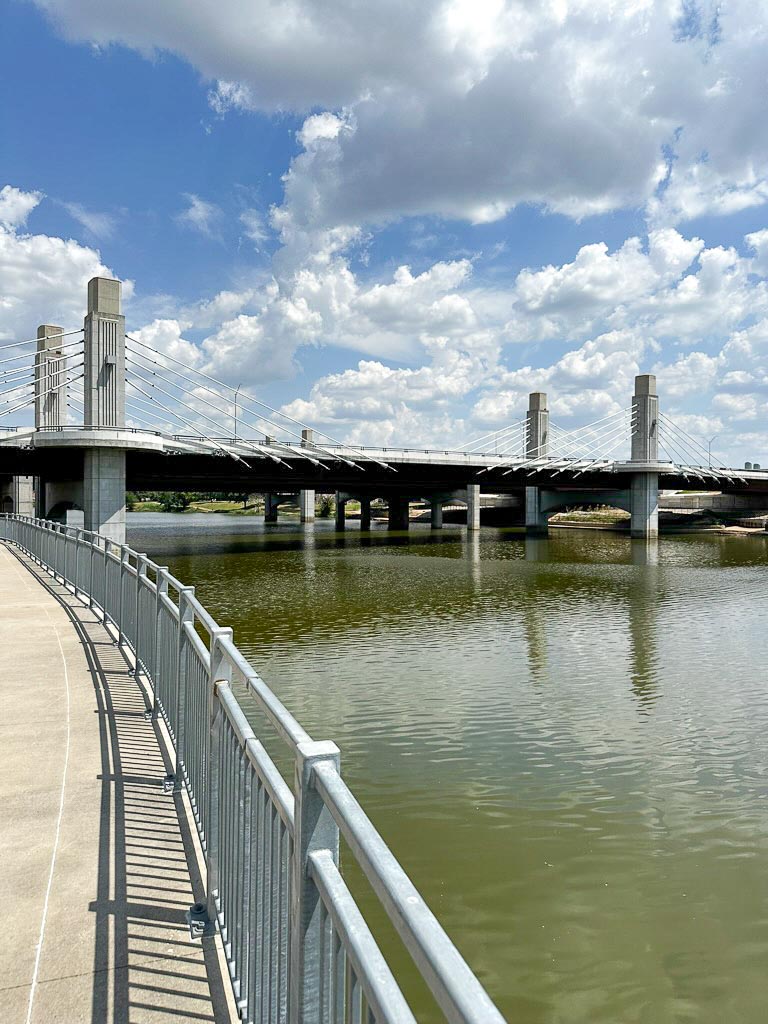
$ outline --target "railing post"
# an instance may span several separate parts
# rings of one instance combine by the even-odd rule
[[[73,584],[75,597],[77,597],[79,592],[81,592],[78,584],[78,580],[80,568],[80,536],[81,532],[80,528],[75,528],[74,533],[74,563]]]
[[[88,604],[90,609],[93,609],[94,603],[94,599],[93,595],[94,591],[94,562],[95,558],[94,553],[94,537],[93,533],[89,533],[89,587]]]
[[[227,627],[213,630],[210,640],[210,671],[208,695],[208,747],[204,772],[205,784],[204,802],[206,848],[206,900],[209,919],[215,923],[217,916],[217,899],[219,890],[219,767],[220,717],[221,709],[216,690],[217,682],[232,683],[232,667],[221,651],[221,639],[232,639],[232,629]]]
[[[124,596],[124,590],[123,581],[129,556],[127,548],[123,544],[119,545],[120,553],[118,584],[118,622],[116,623],[118,635],[117,642],[119,648],[123,644],[123,639]]]
[[[332,764],[338,772],[340,765],[340,751],[334,742],[303,742],[297,746],[295,769],[295,834],[292,873],[291,916],[291,944],[289,966],[289,1024],[320,1024],[325,1020],[320,995],[330,991],[330,957],[323,957],[323,927],[319,893],[308,872],[308,855],[318,850],[329,850],[337,864],[339,853],[339,831],[334,819],[314,785],[313,774],[314,766],[320,762]]]
[[[195,587],[182,587],[179,591],[177,653],[176,708],[175,747],[176,751],[174,777],[174,793],[181,793],[183,786],[183,773],[185,734],[184,718],[186,703],[186,674],[184,662],[184,640],[185,623],[194,621],[194,612],[191,606],[191,601],[194,596]]]

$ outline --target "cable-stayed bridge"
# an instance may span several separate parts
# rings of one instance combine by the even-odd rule
[[[122,543],[125,538],[125,489],[249,491],[266,493],[266,519],[275,519],[280,503],[298,500],[303,522],[314,519],[315,491],[337,491],[337,523],[343,525],[344,505],[351,496],[360,500],[363,529],[370,525],[372,498],[386,498],[392,528],[408,528],[408,500],[429,499],[432,527],[442,526],[442,505],[457,499],[466,503],[468,528],[479,528],[481,492],[524,495],[528,531],[543,532],[552,513],[575,505],[608,504],[629,510],[633,536],[654,536],[658,530],[658,489],[718,489],[739,494],[768,494],[768,473],[725,466],[660,409],[654,376],[640,375],[627,406],[573,431],[551,422],[545,393],[532,393],[526,417],[453,450],[389,448],[349,445],[266,404],[260,399],[126,333],[118,281],[98,278],[90,281],[84,328],[71,330],[44,323],[36,338],[0,346],[0,470],[2,510],[49,516],[67,508],[84,508],[86,526]],[[34,412],[34,422],[27,427],[13,425]]]

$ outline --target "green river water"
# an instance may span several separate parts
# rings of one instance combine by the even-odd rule
[[[553,530],[549,541],[527,541],[519,531],[484,529],[472,538],[456,526],[436,534],[415,525],[407,536],[390,535],[383,526],[363,536],[353,523],[342,536],[326,521],[308,530],[288,521],[266,528],[258,518],[138,514],[129,516],[128,541],[189,583],[220,624],[233,626],[237,644],[314,738],[337,741],[347,782],[509,1021],[518,1024],[678,1024],[761,1024],[768,1019],[768,539],[706,535],[663,538],[656,547],[600,531]],[[359,877],[352,882],[397,972],[403,971],[419,1020],[440,1021]]]

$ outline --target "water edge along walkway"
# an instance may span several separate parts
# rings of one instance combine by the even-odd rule
[[[101,733],[119,734],[118,719],[126,717],[125,763],[102,756],[100,782],[115,783],[115,804],[125,816],[128,775],[118,772],[130,761],[137,787],[132,800],[141,811],[136,841],[116,828],[117,878],[124,882],[127,853],[160,824],[145,853],[187,880],[180,858],[169,856],[177,838],[172,821],[149,806],[160,789],[175,801],[183,840],[186,800],[203,857],[205,892],[187,911],[190,938],[203,940],[209,990],[198,1002],[217,1001],[219,989],[210,940],[219,940],[240,1020],[260,1024],[416,1024],[412,1011],[348,886],[340,853],[342,837],[349,857],[363,874],[449,1024],[503,1024],[504,1019],[389,849],[342,777],[339,747],[330,740],[315,741],[274,694],[234,644],[231,628],[220,627],[187,586],[144,555],[94,532],[18,515],[0,515],[0,539],[10,543],[3,556],[15,553],[51,577],[76,625],[81,625],[69,595],[111,632],[100,634],[100,646],[116,655],[129,651],[137,666],[134,680],[127,659],[108,666],[103,705],[91,709],[101,716]],[[99,825],[97,908],[130,925],[125,885],[114,892],[106,885],[112,866],[104,862],[108,818],[102,803]],[[234,691],[245,692],[267,729],[287,748],[294,764],[291,787],[255,733]],[[161,779],[148,775],[141,735],[131,727],[163,722],[174,753],[163,757]],[[64,816],[56,811],[52,857],[55,868]],[[120,1018],[107,1005],[106,1019],[133,1024],[126,1011]],[[174,996],[175,983],[152,990],[159,997]],[[201,888],[201,872],[192,871],[194,896]],[[193,1021],[202,1011],[182,1010],[177,1015]],[[104,956],[105,942],[96,935],[96,957]],[[65,765],[74,758],[65,738]],[[113,963],[118,972],[127,965],[124,956]],[[176,917],[143,913],[153,921]],[[152,1003],[141,1002],[138,1009],[152,1012]],[[125,997],[117,1010],[132,1009]],[[42,920],[49,918],[44,894]],[[38,987],[33,966],[32,993]],[[182,898],[172,909],[182,913]]]
[[[90,609],[18,551],[0,543],[0,741],[3,753],[0,774],[0,881],[5,897],[5,919],[0,946],[0,1019],[6,1024],[47,1024],[230,1021],[229,986],[223,982],[212,939],[192,941],[184,912],[203,893],[192,834],[181,802],[163,794],[162,781],[173,766],[158,723],[145,721],[146,700],[121,649]]]

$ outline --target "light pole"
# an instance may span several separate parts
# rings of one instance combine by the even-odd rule
[[[711,468],[711,443],[720,435],[715,435],[709,439],[707,444],[708,456],[708,468]]]
[[[239,383],[234,393],[234,435],[235,441],[237,438],[237,405],[238,393],[242,386],[242,383]]]

